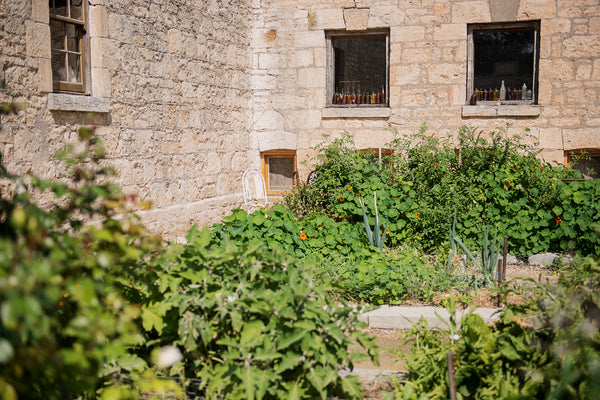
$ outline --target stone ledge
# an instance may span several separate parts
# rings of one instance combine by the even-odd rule
[[[489,105],[466,105],[462,106],[462,117],[503,117],[507,116],[522,117],[538,117],[540,113],[538,105],[520,105],[498,104],[493,104]]]
[[[106,98],[95,97],[83,95],[78,95],[62,93],[48,93],[48,109],[56,111],[68,111],[85,112],[106,113],[110,112],[110,100]]]
[[[322,111],[322,118],[389,118],[391,114],[391,108],[387,107],[371,107],[367,108],[357,107],[353,107],[351,108],[324,108]]]

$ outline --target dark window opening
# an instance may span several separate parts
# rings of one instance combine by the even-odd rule
[[[383,33],[352,35],[344,34],[329,34],[329,41],[330,47],[329,52],[330,62],[328,100],[329,105],[352,105],[361,106],[374,105],[383,106],[388,104],[388,35]]]
[[[526,22],[525,23],[476,25],[470,27],[471,60],[469,77],[470,81],[468,97],[471,101],[518,101],[532,103],[536,102],[537,92],[537,65],[539,22]]]

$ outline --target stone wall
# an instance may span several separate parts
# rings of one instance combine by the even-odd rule
[[[346,131],[352,133],[358,148],[383,146],[393,138],[386,128],[390,124],[402,134],[416,133],[424,122],[432,134],[456,134],[461,125],[491,129],[512,124],[508,134],[522,133],[525,128],[539,141],[543,158],[563,163],[566,150],[586,148],[600,148],[600,5],[598,0],[349,0],[297,1],[263,0],[261,4],[261,26],[253,44],[253,74],[260,74],[265,86],[256,88],[261,95],[259,106],[265,118],[254,125],[253,133],[262,152],[271,148],[297,148],[299,160],[307,159],[325,134],[334,134]],[[467,24],[476,23],[540,20],[539,105],[500,107],[467,107]],[[360,30],[390,28],[390,109],[375,113],[332,110],[326,107],[326,81],[327,77],[325,32],[329,30]],[[306,177],[309,167],[302,167],[301,176]]]
[[[62,172],[52,155],[67,142],[74,142],[77,125],[93,123],[107,144],[108,160],[121,171],[119,180],[126,190],[154,202],[153,210],[140,213],[150,230],[172,238],[183,234],[192,223],[210,224],[242,203],[241,178],[244,168],[261,166],[261,151],[296,150],[302,180],[311,167],[300,163],[310,158],[324,134],[335,135],[345,131],[353,134],[358,148],[382,147],[393,138],[389,125],[401,134],[416,133],[424,122],[432,134],[456,134],[461,125],[491,129],[512,123],[509,134],[520,133],[527,127],[540,143],[545,159],[563,162],[565,150],[600,147],[600,0],[176,0],[89,0],[89,97],[52,93],[48,0],[0,1],[0,101],[19,101],[29,105],[23,113],[1,119],[0,147],[9,170],[19,173],[30,171],[48,178],[59,178]],[[467,24],[477,23],[540,20],[539,105],[501,107],[467,106]],[[327,78],[326,31],[362,31],[372,29],[390,33],[389,107],[357,110],[327,107]]]
[[[249,74],[251,59],[249,51],[253,16],[250,0],[217,1],[167,0],[93,0],[89,1],[90,96],[53,95],[49,63],[50,56],[47,0],[2,1],[0,8],[0,60],[7,87],[0,91],[0,102],[17,101],[28,104],[27,110],[16,116],[3,117],[0,138],[0,146],[7,168],[18,173],[29,171],[50,178],[60,178],[60,168],[51,158],[64,143],[75,141],[77,125],[93,123],[106,144],[109,162],[120,171],[119,181],[125,189],[153,202],[152,210],[141,213],[144,222],[153,231],[172,238],[183,235],[192,223],[209,224],[243,202],[241,194],[241,175],[248,164],[249,130],[251,120]]]

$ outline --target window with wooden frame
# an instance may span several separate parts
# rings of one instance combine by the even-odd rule
[[[522,21],[524,22],[504,23],[474,24],[468,25],[468,36],[467,89],[466,100],[468,104],[533,104],[537,104],[540,21]]]
[[[327,49],[327,107],[388,107],[389,103],[388,89],[389,85],[389,30],[384,30],[358,32],[336,31],[326,33]]]
[[[296,183],[296,152],[292,150],[276,150],[262,153],[262,170],[268,195],[273,195],[281,194],[293,188]]]
[[[600,177],[600,149],[579,149],[573,150],[565,151],[565,165],[570,168],[580,171],[586,178],[597,179]]]
[[[87,0],[49,0],[49,8],[51,40],[53,87],[55,91],[81,93],[85,93],[87,73],[86,68],[88,55],[87,54],[88,45],[86,40],[87,6]]]

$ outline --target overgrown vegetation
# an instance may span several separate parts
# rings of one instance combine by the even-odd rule
[[[88,127],[78,131],[85,148],[76,154],[70,146],[60,156],[68,167],[68,182],[51,182],[31,176],[23,177],[12,175],[2,166],[0,170],[3,185],[0,206],[0,397],[7,400],[32,398],[65,399],[85,394],[92,395],[108,374],[111,364],[128,359],[127,348],[141,341],[136,321],[139,315],[139,307],[125,301],[121,291],[130,279],[132,271],[154,252],[160,243],[159,239],[148,236],[132,214],[123,212],[130,209],[136,199],[124,195],[117,186],[106,181],[115,171],[98,163],[105,153],[102,144]],[[52,205],[40,208],[33,199],[42,195],[52,200]]]
[[[92,128],[80,128],[81,151],[69,146],[57,155],[69,170],[65,182],[52,182],[32,176],[14,176],[0,163],[2,194],[0,202],[0,398],[11,400],[27,398],[184,398],[186,390],[207,398],[256,399],[362,398],[360,386],[350,371],[361,356],[347,350],[356,341],[371,359],[377,360],[377,348],[358,321],[359,308],[347,306],[346,301],[396,305],[408,300],[430,303],[439,292],[464,291],[491,284],[498,251],[497,237],[508,236],[511,251],[521,255],[550,250],[575,250],[582,254],[598,254],[600,237],[593,227],[600,219],[598,181],[560,181],[579,174],[540,162],[532,149],[500,129],[489,134],[462,128],[456,142],[420,133],[389,144],[396,151],[381,158],[356,150],[349,134],[317,147],[314,181],[299,186],[278,206],[248,214],[238,209],[210,228],[191,228],[185,245],[163,243],[160,238],[148,236],[131,210],[148,205],[122,193],[110,180],[116,172],[103,164],[104,148]],[[460,398],[588,398],[600,390],[599,328],[600,322],[599,271],[597,260],[583,260],[572,269],[561,273],[558,287],[541,286],[526,305],[507,307],[498,323],[490,327],[475,315],[464,316],[460,328],[453,319],[448,332],[431,332],[421,323],[411,333],[418,340],[409,362],[411,382],[398,386],[395,399],[447,398],[445,355],[449,349],[457,356],[457,381]],[[454,259],[459,250],[470,255],[482,274],[467,274]],[[2,113],[19,112],[17,105],[1,106]],[[473,250],[481,251],[482,260],[472,256]]]
[[[529,302],[523,305],[509,305],[501,314],[499,322],[490,327],[477,315],[468,313],[462,318],[460,326],[452,318],[447,330],[428,330],[425,322],[421,321],[407,334],[414,340],[410,354],[405,355],[410,378],[406,384],[397,384],[397,389],[392,398],[408,400],[413,399],[446,399],[449,395],[447,352],[452,352],[455,357],[455,369],[457,397],[461,399],[594,399],[600,391],[600,268],[596,260],[590,258],[576,263],[568,270],[562,272],[557,285],[547,284],[539,286]],[[455,305],[451,300],[448,310],[453,314]]]
[[[600,238],[591,226],[600,219],[597,199],[600,188],[598,179],[581,182],[560,180],[584,177],[577,171],[551,165],[540,160],[533,145],[524,144],[532,138],[507,135],[506,128],[488,132],[465,128],[460,129],[457,139],[429,135],[424,127],[419,134],[397,138],[387,146],[394,152],[381,158],[356,150],[351,135],[343,134],[340,138],[322,143],[314,160],[315,179],[309,187],[304,185],[288,195],[284,202],[296,215],[305,215],[309,212],[326,215],[337,221],[344,220],[357,222],[362,220],[361,198],[369,209],[375,209],[371,193],[376,192],[380,217],[389,219],[388,246],[409,245],[433,254],[447,239],[446,230],[456,209],[457,215],[456,233],[471,248],[477,247],[486,226],[498,229],[499,235],[509,237],[509,250],[512,254],[525,255],[549,251],[576,251],[584,255],[600,252]]]

